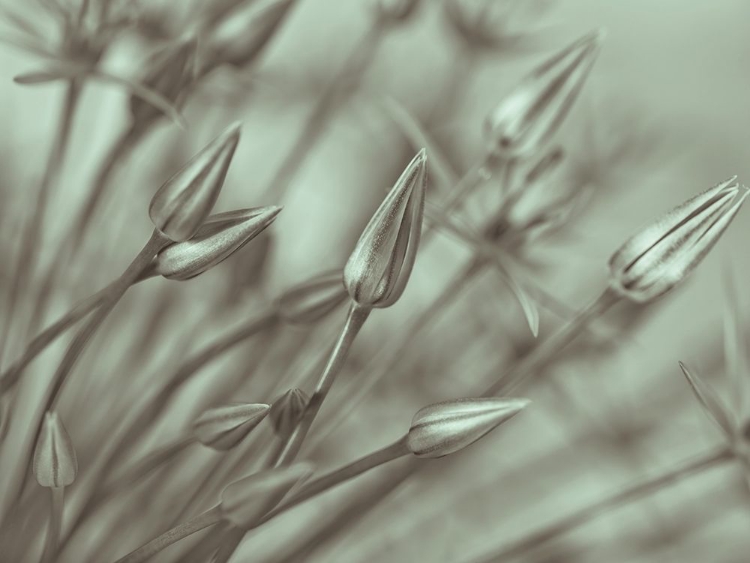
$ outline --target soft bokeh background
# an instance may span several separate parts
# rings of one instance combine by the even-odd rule
[[[523,40],[474,58],[461,51],[437,0],[423,1],[417,14],[386,37],[356,94],[341,105],[282,200],[258,200],[301,128],[307,112],[369,25],[369,4],[363,1],[301,0],[254,72],[218,74],[186,105],[187,133],[165,122],[135,150],[82,255],[58,280],[50,320],[118,274],[149,233],[148,202],[157,186],[228,122],[243,121],[243,137],[217,210],[280,202],[285,208],[273,227],[273,250],[257,291],[226,297],[238,258],[187,284],[156,280],[129,293],[76,372],[61,408],[83,462],[102,438],[93,427],[109,424],[110,405],[127,413],[126,401],[185,354],[261,307],[257,304],[317,271],[341,266],[361,228],[414,150],[375,103],[383,95],[392,96],[423,120],[459,173],[482,158],[482,118],[525,71],[556,49],[593,28],[607,28],[605,47],[557,141],[567,151],[563,170],[546,190],[586,176],[594,189],[591,202],[560,237],[545,240],[524,251],[527,274],[572,310],[583,306],[607,284],[606,260],[622,241],[650,219],[693,194],[735,174],[750,183],[749,5],[746,1],[687,2],[675,0],[613,2],[562,0],[495,3],[517,5],[519,17],[507,23]],[[746,247],[750,224],[745,209],[688,284],[644,311],[621,306],[596,323],[595,337],[585,339],[546,373],[552,383],[530,390],[533,406],[498,432],[456,457],[434,462],[363,517],[311,551],[295,552],[320,523],[337,517],[346,496],[393,478],[382,469],[296,510],[247,540],[234,561],[277,561],[287,551],[306,561],[463,561],[554,520],[643,475],[663,470],[721,441],[695,401],[676,364],[684,359],[728,395],[721,353],[724,272],[731,270],[741,289],[750,268]],[[416,409],[430,401],[464,395],[484,386],[475,379],[502,356],[511,359],[533,343],[515,301],[491,274],[467,291],[416,344],[408,362],[387,377],[355,412],[306,453],[323,469],[347,461],[399,436]],[[739,466],[732,463],[605,516],[528,555],[527,561],[687,561],[746,562],[750,504]],[[283,335],[251,345],[210,367],[153,434],[152,445],[165,441],[217,397],[266,402],[293,383],[305,386],[304,377],[327,348],[344,316],[342,309],[315,330],[285,329]],[[12,77],[42,65],[27,53],[0,48],[0,97],[3,245],[7,257],[29,208],[61,107],[62,86],[17,86]],[[70,152],[47,219],[46,242],[39,250],[42,264],[52,261],[56,238],[63,235],[106,148],[127,122],[127,92],[92,82],[77,114]],[[389,311],[377,311],[355,347],[348,375],[406,335],[400,333],[466,260],[466,249],[454,240],[444,238],[421,255],[403,301]],[[215,458],[195,452],[166,469],[174,478],[152,490],[149,505],[113,537],[107,557],[125,553],[168,526],[175,510],[169,501],[189,490],[194,469]],[[135,74],[153,45],[131,39],[106,62],[123,74]],[[32,366],[24,396],[33,397],[49,376],[62,349],[58,347]],[[344,376],[323,417],[341,408],[356,387]],[[169,302],[163,325],[148,334],[148,312]],[[543,314],[539,339],[554,331],[561,319]],[[306,338],[305,354],[287,371],[284,360]],[[103,522],[89,532],[100,540],[114,533]],[[144,333],[151,339],[133,358],[132,347]],[[249,368],[253,379],[226,390],[226,381],[240,382]],[[5,266],[0,274],[6,288],[14,272]],[[6,443],[2,452],[6,468],[14,451]],[[179,27],[180,18],[172,16],[164,24]]]

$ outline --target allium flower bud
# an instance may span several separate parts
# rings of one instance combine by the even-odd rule
[[[286,436],[294,430],[308,403],[309,397],[305,392],[297,388],[293,388],[288,391],[274,401],[273,401],[269,415],[270,420],[275,430],[279,435]]]
[[[221,494],[221,510],[225,519],[235,526],[241,529],[250,529],[266,514],[279,504],[288,493],[299,484],[311,476],[314,468],[308,463],[304,462],[268,470],[247,476],[227,486]]]
[[[421,233],[427,172],[426,153],[423,148],[409,164],[365,228],[344,268],[344,283],[351,297],[357,304],[367,307],[388,307],[397,301],[405,288],[415,261]]]
[[[149,209],[149,215],[156,227],[172,240],[180,242],[188,240],[194,235],[210,213],[222,188],[226,175],[240,137],[240,124],[234,124],[193,157],[188,163],[161,186],[152,199]]]
[[[663,294],[677,284],[695,268],[715,244],[734,218],[748,193],[747,189],[741,189],[732,178],[694,197],[672,210],[631,238],[613,255],[609,262],[611,282],[613,288],[625,297],[636,302],[646,302]]]
[[[374,0],[375,7],[378,14],[387,20],[396,21],[404,20],[410,16],[414,11],[420,0]]]
[[[273,37],[297,0],[267,0],[258,6],[254,3],[237,13],[231,12],[215,30],[209,47],[211,60],[208,64],[215,65],[226,64],[240,68],[252,63],[260,54]]]
[[[321,274],[293,287],[285,292],[281,297],[278,304],[279,314],[286,322],[294,324],[311,324],[326,316],[345,300],[348,294],[342,280],[342,273],[340,269]]]
[[[177,105],[180,97],[190,85],[193,79],[193,67],[196,48],[196,42],[192,39],[170,47],[155,55],[147,64],[146,72],[139,82],[162,96],[173,105]],[[153,120],[161,115],[160,110],[140,97],[133,95],[130,99],[130,110],[134,124],[143,127],[149,125]]]
[[[243,209],[210,216],[191,239],[169,245],[159,252],[155,258],[152,268],[153,273],[169,279],[184,281],[199,275],[223,261],[258,235],[272,223],[280,211],[281,207],[269,206],[257,208]]]
[[[602,30],[585,36],[565,48],[539,66],[520,82],[485,119],[484,129],[488,150],[491,154],[509,157],[523,156],[536,151],[551,138],[563,121],[576,98],[598,54],[604,35]]]
[[[501,424],[515,415],[528,405],[529,401],[525,399],[505,398],[476,398],[442,402],[421,409],[414,417],[407,438],[407,447],[415,456],[429,458],[439,458],[463,449],[481,438]]]
[[[41,486],[46,487],[58,488],[70,485],[75,481],[78,468],[76,453],[71,439],[57,413],[47,411],[45,416],[36,446],[33,461],[33,472],[36,479]]]
[[[228,450],[234,447],[248,435],[268,414],[270,406],[265,404],[252,404],[238,403],[225,405],[207,410],[196,419],[193,425],[193,430],[198,440],[205,446],[218,450]]]

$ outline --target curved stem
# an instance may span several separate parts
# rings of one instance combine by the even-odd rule
[[[346,321],[338,340],[335,345],[316,387],[304,411],[298,424],[285,442],[284,446],[275,462],[273,467],[278,467],[293,462],[300,450],[305,438],[334,382],[335,378],[342,369],[355,338],[372,310],[352,304],[347,315]]]
[[[123,557],[117,560],[116,563],[141,563],[147,560],[167,547],[197,532],[220,522],[222,518],[219,504],[212,508],[181,524],[171,529]]]
[[[50,487],[51,499],[51,509],[49,525],[46,537],[44,550],[41,563],[52,563],[56,558],[64,508],[64,487]]]
[[[473,560],[473,563],[495,563],[519,555],[569,531],[591,520],[605,512],[635,501],[651,493],[678,482],[685,478],[698,473],[734,458],[733,453],[728,448],[723,448],[718,451],[714,451],[683,464],[672,470],[638,482],[631,486],[582,509],[513,543],[506,547],[478,559]]]

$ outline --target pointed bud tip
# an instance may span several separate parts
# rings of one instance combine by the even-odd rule
[[[70,485],[75,481],[78,469],[77,457],[73,443],[69,435],[57,413],[47,411],[45,416],[35,449],[32,466],[34,475],[40,485],[44,487],[60,488]]]

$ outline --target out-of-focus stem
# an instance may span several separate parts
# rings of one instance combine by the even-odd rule
[[[64,508],[64,487],[50,487],[51,499],[51,508],[49,525],[46,537],[44,550],[41,563],[52,563],[55,559],[57,555],[58,543],[60,532]]]
[[[566,533],[606,512],[637,500],[647,495],[734,458],[732,451],[726,447],[716,451],[714,451],[683,464],[672,470],[638,482],[623,490],[579,510],[505,547],[484,556],[472,560],[472,563],[496,563],[519,555],[529,550],[534,549],[554,538]]]

